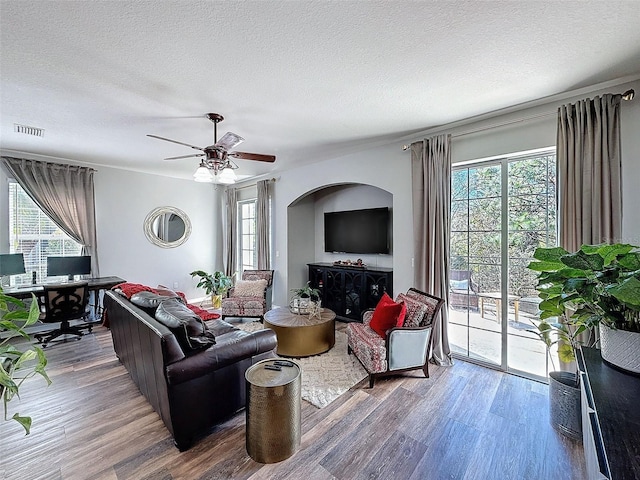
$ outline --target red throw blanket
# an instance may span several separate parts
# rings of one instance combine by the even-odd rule
[[[147,291],[158,294],[161,293],[157,290],[145,285],[125,282],[115,286],[111,289],[115,290],[118,289],[129,299],[136,293],[143,291]],[[183,292],[174,292],[184,300],[188,308],[200,317],[204,321],[215,319],[217,319],[221,316],[217,313],[209,312],[195,305],[187,303],[185,295]]]

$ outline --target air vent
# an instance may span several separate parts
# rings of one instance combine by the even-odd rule
[[[20,133],[40,137],[44,137],[44,129],[18,124],[14,124],[14,130],[16,133]]]

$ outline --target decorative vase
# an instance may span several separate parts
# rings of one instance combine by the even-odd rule
[[[221,308],[222,300],[222,295],[220,294],[213,294],[211,298],[212,298],[212,307],[215,309],[217,309]]]
[[[601,354],[602,358],[608,363],[620,369],[636,374],[640,374],[640,333],[611,328],[603,324],[600,324],[600,332]]]
[[[550,422],[554,429],[566,436],[578,440],[582,440],[581,397],[580,388],[576,380],[576,375],[570,372],[558,371],[553,371],[549,375]]]

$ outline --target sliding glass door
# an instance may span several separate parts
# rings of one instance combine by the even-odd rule
[[[506,158],[454,168],[452,175],[450,286],[450,340],[454,354],[508,371],[515,371],[531,377],[547,377],[547,358],[544,346],[530,330],[538,322],[537,310],[538,300],[535,288],[535,274],[526,268],[536,247],[556,245],[555,217],[555,153],[549,151],[534,155]]]

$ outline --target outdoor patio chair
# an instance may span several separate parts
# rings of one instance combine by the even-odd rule
[[[449,306],[453,308],[467,308],[478,309],[478,294],[480,291],[478,284],[472,278],[472,272],[469,270],[451,270],[449,283],[450,287],[449,294]]]

